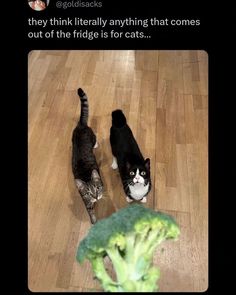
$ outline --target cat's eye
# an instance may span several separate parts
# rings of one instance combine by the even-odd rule
[[[131,170],[130,175],[134,175],[136,174],[132,171]]]
[[[146,173],[147,172],[143,171],[142,170],[141,175],[146,175]]]

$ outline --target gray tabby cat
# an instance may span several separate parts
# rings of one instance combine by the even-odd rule
[[[87,126],[88,118],[88,100],[86,95],[83,90],[79,87],[78,92],[81,103],[81,110],[80,119],[76,127],[73,132],[72,141],[73,146],[72,149],[72,168],[75,181],[77,187],[85,205],[88,213],[90,217],[91,223],[94,224],[97,220],[95,215],[94,206],[96,201],[102,198],[103,192],[103,184],[99,172],[98,164],[97,164],[95,156],[93,153],[93,148],[97,148],[96,137],[94,133],[91,128]]]

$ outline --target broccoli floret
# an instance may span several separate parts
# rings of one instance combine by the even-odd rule
[[[109,217],[101,220],[91,227],[88,234],[80,243],[77,254],[77,260],[81,263],[86,259],[90,260],[95,275],[102,285],[105,291],[116,292],[153,292],[158,290],[157,280],[159,279],[160,273],[159,269],[153,266],[152,260],[155,249],[161,242],[167,239],[177,239],[179,235],[180,231],[178,226],[172,217],[166,214],[160,212],[156,212],[139,204],[133,204],[120,210]],[[116,282],[111,278],[107,272],[104,265],[104,258],[107,256],[111,259],[116,275]]]

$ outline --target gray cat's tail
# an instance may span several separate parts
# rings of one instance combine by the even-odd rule
[[[122,110],[117,109],[119,110],[117,110],[113,111],[112,114],[112,126],[117,128],[121,128],[122,127],[126,124],[126,120],[125,116],[122,111]]]
[[[78,90],[78,94],[80,98],[81,104],[81,110],[80,119],[79,123],[82,125],[87,125],[88,119],[89,110],[88,101],[87,95],[85,93],[80,87]]]

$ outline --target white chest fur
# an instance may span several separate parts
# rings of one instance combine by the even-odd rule
[[[131,195],[131,197],[137,200],[139,200],[143,198],[147,193],[149,188],[149,182],[145,187],[144,185],[140,183],[137,183],[132,186],[129,186],[130,191]]]

